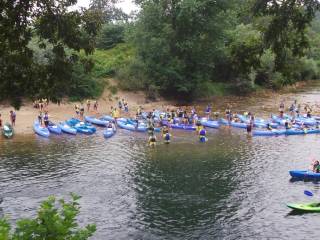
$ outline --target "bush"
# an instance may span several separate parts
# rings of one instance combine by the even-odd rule
[[[91,58],[93,62],[94,60],[95,65],[93,68],[92,73],[93,77],[97,78],[101,78],[106,77],[115,76],[118,70],[123,67],[127,66],[131,60],[131,59],[134,54],[134,50],[130,45],[126,44],[118,44],[117,46],[109,50],[96,50]]]
[[[36,240],[40,239],[44,240],[57,239],[62,239],[85,240],[92,236],[96,230],[96,226],[92,224],[87,225],[85,228],[79,228],[76,218],[80,211],[80,207],[78,201],[81,198],[71,193],[72,198],[70,202],[66,202],[62,199],[56,201],[56,198],[52,196],[43,202],[42,203],[36,217],[33,219],[22,219],[17,221],[15,229],[10,233],[11,228],[10,225],[6,219],[0,219],[0,239],[5,240]]]
[[[276,73],[273,73],[272,78],[272,88],[274,89],[278,89],[282,88],[285,84],[287,82],[282,74],[283,73],[278,72],[274,72]]]
[[[124,90],[132,90],[134,91],[139,90],[145,90],[145,86],[147,86],[148,80],[147,76],[145,74],[145,64],[140,61],[136,59],[134,59],[127,65],[122,67],[117,73],[116,77],[119,81],[119,87],[123,89]]]
[[[211,82],[207,81],[209,82],[205,82],[198,87],[198,89],[196,89],[196,93],[195,93],[197,98],[204,98],[214,96],[222,96],[227,95],[230,91],[230,85],[225,83],[219,82]]]
[[[77,64],[73,67],[72,78],[72,84],[70,88],[69,96],[72,101],[78,101],[87,98],[94,98],[99,97],[102,93],[105,85],[103,80],[94,78],[91,74],[86,73],[86,72],[83,65],[81,64]]]
[[[104,49],[109,49],[115,47],[117,44],[122,43],[124,42],[125,32],[125,26],[122,24],[116,24],[113,23],[109,24],[104,24],[97,39],[97,48]]]
[[[301,60],[301,67],[300,72],[301,76],[301,80],[310,80],[319,78],[319,68],[315,60],[311,59],[303,58]]]

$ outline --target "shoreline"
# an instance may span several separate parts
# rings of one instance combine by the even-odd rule
[[[295,99],[294,92],[312,85],[315,81],[299,82],[293,86],[287,87],[279,91],[267,90],[260,90],[246,96],[238,96],[234,95],[222,96],[215,96],[208,99],[203,99],[193,103],[191,103],[184,107],[189,108],[193,105],[202,116],[205,105],[209,103],[212,104],[213,112],[223,112],[228,105],[236,112],[247,111],[251,111],[258,114],[261,117],[269,116],[272,112],[276,111],[280,101],[285,100],[286,107]],[[129,108],[129,113],[125,113],[122,111],[120,115],[126,117],[134,116],[138,107],[142,105],[143,111],[151,111],[154,109],[164,110],[168,108],[172,109],[181,106],[178,101],[167,101],[162,99],[158,101],[146,102],[145,94],[142,92],[132,93],[134,92],[120,92],[110,100],[110,93],[106,90],[98,100],[98,112],[93,111],[93,100],[91,100],[91,110],[88,114],[85,101],[82,102],[85,108],[85,115],[96,116],[107,114],[109,116],[111,106],[117,107],[118,103],[118,100],[123,98],[128,102]],[[34,109],[31,101],[25,101],[18,112],[16,111],[17,116],[15,130],[15,135],[26,135],[33,134],[33,124],[37,117],[40,109]],[[50,120],[56,123],[63,121],[76,116],[74,106],[81,103],[79,102],[70,102],[65,100],[59,105],[50,102],[47,108],[49,114]],[[14,108],[6,104],[2,104],[0,106],[3,123],[10,122],[9,113]],[[320,110],[320,103],[317,104],[316,103],[317,109],[319,104],[319,110]],[[259,105],[259,108],[250,106]],[[261,101],[260,105],[256,103]],[[319,112],[319,111],[314,111],[314,113]]]

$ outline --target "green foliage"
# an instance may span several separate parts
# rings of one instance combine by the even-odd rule
[[[215,63],[221,54],[221,48],[223,44],[224,29],[227,25],[226,20],[226,9],[228,5],[227,1],[217,1],[213,2],[208,0],[195,1],[191,0],[170,2],[164,1],[141,1],[141,12],[138,18],[134,34],[134,43],[137,50],[137,60],[130,68],[135,71],[137,64],[143,73],[139,73],[156,87],[164,94],[176,95],[190,98],[198,87],[204,82],[208,81],[212,77],[215,67]],[[125,73],[130,76],[135,75],[134,73]]]
[[[125,26],[121,24],[116,24],[112,23],[110,24],[104,24],[101,30],[97,39],[97,47],[101,49],[109,49],[115,47],[117,44],[122,43],[124,42],[125,32]]]
[[[22,97],[45,94],[48,98],[58,98],[68,93],[71,79],[73,65],[77,63],[78,58],[76,53],[83,49],[86,54],[92,53],[95,45],[95,37],[99,30],[101,23],[101,18],[98,12],[93,10],[75,11],[68,9],[77,2],[73,0],[58,1],[36,0],[30,0],[25,5],[25,1],[2,1],[0,7],[0,96],[0,100],[7,99],[11,100],[15,107],[19,107]],[[33,58],[34,52],[31,46],[46,50],[50,54],[39,55]],[[66,52],[71,49],[75,52],[71,55]],[[30,46],[32,38],[36,39]],[[43,62],[39,61],[39,56]]]
[[[96,50],[92,56],[91,55],[91,60],[95,63],[92,72],[93,77],[98,78],[114,76],[119,69],[128,65],[134,55],[134,50],[131,45],[127,44],[118,44],[117,46],[113,48],[106,51],[104,50]]]
[[[254,10],[257,15],[271,16],[271,21],[265,32],[264,32],[266,47],[272,49],[276,57],[276,69],[280,71],[283,67],[286,68],[286,54],[288,50],[292,51],[293,56],[303,56],[305,48],[308,47],[308,41],[306,35],[306,28],[308,27],[315,16],[316,11],[320,9],[320,4],[318,0],[305,0],[301,1],[291,0],[276,1],[272,0],[256,0]]]
[[[80,207],[78,201],[81,198],[71,193],[72,198],[70,202],[66,202],[65,200],[61,199],[57,201],[55,197],[50,197],[42,203],[36,217],[33,219],[22,219],[17,221],[16,226],[13,232],[10,232],[10,225],[6,219],[0,219],[0,239],[7,240],[39,240],[37,239],[48,240],[53,239],[57,240],[59,239],[64,240],[68,239],[73,240],[85,240],[92,236],[96,229],[95,225],[91,224],[88,225],[84,228],[79,228],[76,218],[80,211]]]

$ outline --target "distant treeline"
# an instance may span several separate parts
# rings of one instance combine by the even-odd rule
[[[320,5],[317,0],[300,1],[292,0],[277,1],[267,0],[144,0],[135,1],[141,11],[127,15],[117,8],[114,0],[91,0],[89,9],[70,10],[76,1],[68,0],[61,2],[50,0],[32,0],[27,2],[14,0],[0,3],[0,100],[10,99],[14,106],[19,107],[23,97],[36,98],[44,96],[54,101],[66,96],[75,99],[99,96],[103,90],[106,76],[111,76],[117,79],[120,87],[129,90],[145,90],[152,99],[159,94],[170,97],[189,99],[204,97],[231,92],[240,94],[247,93],[260,87],[277,88],[299,81],[320,78],[320,18],[318,12]]]

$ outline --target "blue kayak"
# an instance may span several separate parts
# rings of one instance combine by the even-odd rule
[[[243,129],[247,128],[247,124],[242,122],[237,122],[231,121],[229,124],[229,121],[225,119],[221,118],[220,120],[219,118],[219,123],[225,125],[231,126],[237,128],[245,128]]]
[[[286,135],[298,135],[311,134],[315,134],[320,133],[320,129],[304,129],[294,128],[290,128],[292,129],[287,129],[286,131]]]
[[[200,121],[201,124],[206,127],[213,128],[219,128],[220,126],[219,122],[217,121],[208,120],[207,118],[201,118]]]
[[[56,134],[60,134],[62,133],[62,129],[57,125],[50,121],[49,122],[48,127],[47,127],[50,132]]]
[[[178,129],[183,130],[194,131],[196,130],[196,126],[189,124],[185,124],[175,123],[177,124],[172,124],[169,126],[173,129]]]
[[[114,121],[115,120],[112,116],[108,115],[104,115],[99,119],[102,119],[106,121]]]
[[[302,170],[291,170],[293,171],[289,171],[289,175],[290,174],[292,178],[304,180],[310,179],[308,180],[320,180],[320,173],[316,173],[312,171]]]
[[[292,117],[286,114],[284,114],[283,118],[280,118],[280,117],[276,115],[272,115],[271,117],[273,121],[274,121],[280,125],[284,126],[286,121],[291,121]]]
[[[118,119],[117,120],[117,124],[120,128],[125,129],[131,131],[146,132],[148,129],[147,124],[144,122],[140,122],[140,120],[137,127],[137,122],[134,121],[129,119],[124,118],[120,118]],[[162,130],[159,128],[155,128],[155,132],[159,132]]]
[[[39,122],[37,121],[35,121],[33,127],[34,130],[36,134],[38,134],[40,136],[45,137],[49,137],[50,135],[50,133],[48,129],[44,127],[40,126]]]
[[[286,130],[284,129],[275,129],[271,130],[256,130],[252,132],[252,135],[255,136],[277,136],[284,135],[286,134]]]
[[[87,134],[92,134],[96,132],[96,128],[91,125],[91,124],[83,122],[77,119],[73,118],[71,119],[66,121],[67,124],[72,127],[76,129],[78,131],[76,132]]]
[[[77,130],[74,128],[70,126],[66,123],[64,122],[60,122],[58,125],[64,133],[75,135],[77,134]]]
[[[96,125],[105,127],[109,122],[110,121],[108,121],[103,118],[97,118],[89,116],[85,116],[85,121]]]
[[[303,123],[305,125],[311,126],[315,126],[317,123],[316,119],[312,118],[309,118],[299,117],[295,119],[297,124],[301,124]]]
[[[103,134],[105,138],[109,138],[113,136],[116,132],[117,131],[112,128],[106,128],[104,132],[103,133]]]
[[[273,128],[277,128],[279,125],[279,124],[269,121],[265,121],[264,119],[260,118],[255,118],[254,121],[254,127],[263,128],[267,128],[268,124]],[[248,117],[245,116],[240,114],[237,114],[237,116],[241,121],[245,123],[249,123],[249,121]]]

